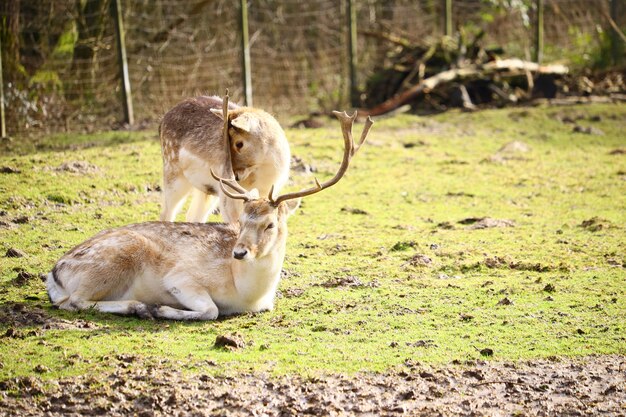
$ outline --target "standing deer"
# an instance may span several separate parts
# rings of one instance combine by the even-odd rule
[[[286,183],[289,175],[290,151],[284,131],[274,117],[262,110],[227,103],[228,111],[223,108],[227,98],[201,96],[185,100],[175,106],[165,114],[159,128],[163,162],[163,204],[160,221],[173,221],[188,195],[192,193],[192,200],[186,215],[187,222],[205,222],[208,216],[216,207],[219,201],[221,215],[227,223],[237,220],[243,208],[240,201],[225,198],[217,182],[210,175],[211,170],[227,178],[234,172],[235,178],[245,189],[257,189],[261,195],[267,195],[272,185],[277,193]],[[221,127],[224,122],[224,113],[228,113],[228,137],[223,136]],[[230,142],[225,147],[224,141]]]
[[[341,166],[333,178],[321,184],[315,179],[316,187],[274,197],[273,190],[269,190],[266,198],[260,198],[256,190],[247,191],[234,180],[221,178],[211,173],[225,195],[231,199],[244,201],[239,224],[150,222],[131,225],[102,232],[72,249],[59,260],[47,277],[47,290],[52,303],[62,309],[77,310],[93,308],[102,312],[181,320],[212,320],[220,315],[271,310],[285,255],[287,234],[287,217],[297,206],[301,198],[316,193],[337,183],[344,175],[351,159],[365,141],[373,121],[368,119],[356,147],[352,135],[352,126],[357,114],[349,116],[345,113],[334,112],[341,123],[345,149]]]

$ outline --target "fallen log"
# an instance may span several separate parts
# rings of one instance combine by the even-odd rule
[[[358,117],[377,116],[385,114],[407,103],[423,93],[427,93],[442,84],[449,83],[454,81],[487,76],[496,73],[501,74],[501,76],[516,76],[530,73],[541,74],[563,75],[568,73],[568,68],[563,65],[543,65],[519,59],[506,59],[493,61],[480,65],[469,65],[465,67],[457,68],[446,70],[423,80],[417,84],[370,109],[358,109]]]

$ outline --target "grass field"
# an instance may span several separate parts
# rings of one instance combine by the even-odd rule
[[[385,372],[412,362],[435,365],[478,359],[497,361],[626,353],[626,106],[588,105],[584,106],[520,108],[466,113],[453,112],[428,118],[405,115],[376,121],[368,142],[354,159],[347,175],[335,187],[306,199],[289,222],[290,233],[283,277],[274,311],[201,322],[150,321],[91,312],[68,312],[51,309],[40,274],[46,274],[64,252],[102,229],[159,218],[160,150],[155,132],[113,132],[91,135],[51,136],[28,142],[16,139],[0,147],[0,381],[33,375],[48,381],[90,373],[97,375],[128,367],[169,367],[191,374],[229,375],[244,372],[307,376],[330,373]],[[323,129],[287,130],[293,153],[322,181],[332,175],[340,162],[342,142],[338,122],[328,119]],[[217,335],[236,335],[246,346],[232,350],[213,346]],[[294,170],[289,191],[313,184],[313,175]],[[4,256],[11,249],[22,257]]]

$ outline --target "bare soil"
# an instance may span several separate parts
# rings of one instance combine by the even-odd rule
[[[313,378],[287,376],[245,375],[234,377],[218,377],[203,374],[188,376],[170,364],[142,366],[141,360],[132,356],[119,359],[120,366],[111,375],[88,375],[51,382],[32,377],[0,381],[0,416],[74,415],[201,416],[275,416],[326,415],[393,416],[399,415],[438,416],[460,415],[471,416],[589,416],[626,416],[626,356],[589,356],[573,360],[540,360],[515,364],[478,361],[433,368],[408,361],[404,369],[384,374],[367,373],[354,376],[330,375]]]

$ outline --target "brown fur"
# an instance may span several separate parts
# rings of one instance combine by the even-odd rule
[[[288,179],[290,152],[283,130],[274,118],[263,110],[229,104],[229,153],[223,141],[223,120],[211,110],[221,115],[222,99],[218,97],[198,97],[182,101],[165,114],[160,126],[160,136],[164,168],[163,177],[164,207],[160,220],[173,220],[182,200],[190,191],[190,187],[200,191],[201,195],[194,195],[194,202],[187,216],[187,221],[200,221],[207,216],[206,210],[211,207],[208,200],[202,202],[201,197],[218,196],[224,198],[210,175],[211,168],[218,175],[229,177],[233,175],[242,186],[249,190],[256,187],[262,195],[267,195],[273,184],[277,193]],[[219,206],[225,221],[236,221],[243,207],[237,202],[228,202],[229,207]]]

